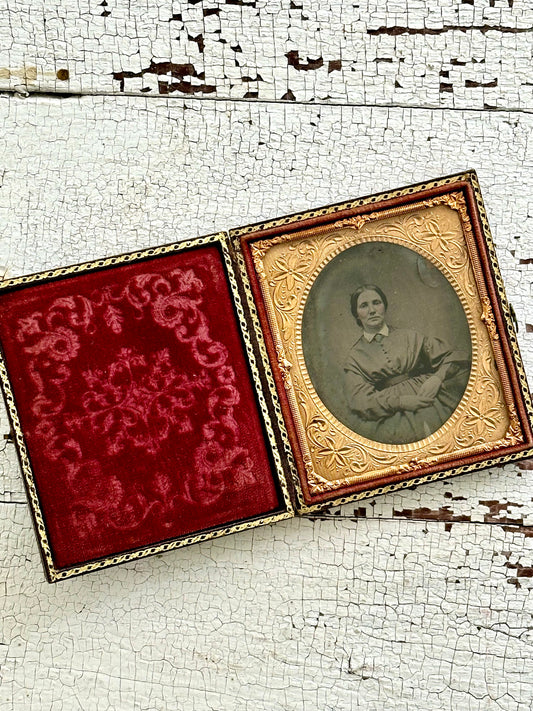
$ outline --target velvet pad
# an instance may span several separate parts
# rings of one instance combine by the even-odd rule
[[[0,335],[56,567],[63,568],[275,510],[279,504],[253,389],[220,252],[215,246],[208,246],[22,289],[0,296]]]

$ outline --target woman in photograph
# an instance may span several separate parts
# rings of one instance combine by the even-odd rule
[[[471,359],[469,354],[457,352],[441,339],[425,336],[414,330],[394,328],[386,322],[388,300],[381,288],[370,283],[358,288],[351,296],[351,311],[363,332],[351,349],[344,366],[348,404],[359,423],[355,431],[369,439],[388,444],[406,444],[424,439],[442,426],[451,415],[459,403],[468,381]]]

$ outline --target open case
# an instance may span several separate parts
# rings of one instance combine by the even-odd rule
[[[475,173],[468,173],[197,239],[6,281],[0,285],[0,373],[47,577],[56,580],[337,504],[529,456],[533,450],[531,401]]]

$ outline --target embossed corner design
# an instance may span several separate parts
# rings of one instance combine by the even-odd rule
[[[463,193],[457,191],[392,209],[370,212],[297,233],[283,234],[251,244],[252,257],[259,280],[273,336],[277,356],[302,453],[307,482],[312,495],[324,494],[347,486],[376,481],[401,474],[410,475],[431,466],[452,466],[458,459],[500,450],[523,442],[523,436],[504,362],[500,341]],[[303,311],[311,288],[320,273],[331,260],[349,248],[366,242],[388,242],[406,247],[428,260],[446,277],[459,299],[467,319],[472,345],[472,362],[469,380],[459,405],[442,426],[424,439],[410,444],[392,445],[369,440],[349,429],[328,410],[316,392],[305,363],[302,342]]]

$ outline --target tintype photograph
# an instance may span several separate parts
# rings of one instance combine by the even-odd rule
[[[331,260],[319,274],[310,290],[303,313],[302,342],[307,370],[317,394],[331,413],[352,431],[368,439],[387,444],[405,444],[422,440],[435,432],[449,419],[463,396],[469,377],[472,358],[471,340],[466,315],[458,297],[448,280],[429,260],[402,245],[379,241],[352,246]]]

